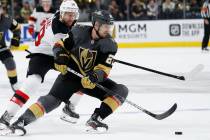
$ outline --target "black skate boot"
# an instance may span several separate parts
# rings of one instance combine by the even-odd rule
[[[102,120],[98,113],[94,113],[91,117],[86,123],[87,128],[88,126],[87,132],[99,133],[103,133],[107,131],[108,129],[108,125],[104,123],[102,123]]]
[[[7,127],[7,129],[5,129],[1,131],[0,130],[0,135],[3,136],[24,136],[26,133],[26,131],[24,127],[24,121],[22,120],[18,120],[10,126]]]
[[[209,49],[207,47],[203,47],[202,50],[204,52],[209,52]]]
[[[62,114],[60,118],[65,121],[72,123],[76,123],[80,116],[75,111],[75,106],[69,101],[64,107],[62,111]]]
[[[24,120],[18,120],[10,126],[10,128],[11,132],[8,134],[19,136],[24,136],[26,133],[26,131],[24,127]]]
[[[12,117],[11,117],[7,111],[5,111],[5,113],[1,116],[0,121],[0,130],[3,130],[8,128],[9,124],[10,121]]]

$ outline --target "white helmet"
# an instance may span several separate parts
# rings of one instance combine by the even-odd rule
[[[41,3],[47,2],[51,4],[52,4],[52,0],[41,0]]]
[[[63,1],[60,6],[60,9],[59,9],[62,16],[65,12],[71,12],[75,13],[76,17],[75,18],[77,21],[79,17],[79,9],[77,3],[73,0],[63,0]]]

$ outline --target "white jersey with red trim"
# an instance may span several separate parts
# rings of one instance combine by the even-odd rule
[[[32,14],[29,19],[29,24],[34,24],[35,28],[35,32],[39,32],[42,26],[45,24],[46,20],[50,18],[55,14],[56,10],[52,8],[47,12],[44,11],[43,7],[38,7],[34,9]]]
[[[42,27],[37,37],[36,38],[35,43],[35,47],[29,50],[33,53],[39,53],[48,55],[53,56],[53,52],[52,50],[55,43],[61,39],[65,37],[70,30],[70,28],[64,24],[64,23],[59,20],[59,15],[60,13],[58,12],[51,18],[47,20],[47,21]]]

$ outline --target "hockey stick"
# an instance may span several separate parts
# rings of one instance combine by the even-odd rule
[[[114,92],[103,86],[99,84],[96,84],[97,87],[107,92],[107,94],[114,95],[119,97],[124,100],[126,101],[124,102],[126,102],[139,110],[140,110],[145,113],[158,120],[161,120],[168,117],[169,116],[176,110],[177,106],[176,102],[170,109],[165,112],[161,114],[155,114],[143,108],[136,104],[131,101],[130,101],[119,95],[114,93]],[[76,75],[81,78],[84,76],[70,68],[68,68],[68,72],[70,72]]]
[[[126,65],[137,68],[141,69],[155,73],[166,76],[181,80],[185,80],[185,77],[183,76],[172,75],[172,74],[162,72],[148,68],[133,64],[119,60],[115,59],[112,61],[115,62]]]
[[[32,54],[32,52],[31,52],[27,49],[25,49],[26,52],[30,54]]]

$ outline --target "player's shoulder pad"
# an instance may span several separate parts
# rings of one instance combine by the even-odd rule
[[[107,52],[112,53],[116,53],[118,48],[117,44],[113,38],[109,37],[109,38],[100,39],[98,42],[98,43],[100,46],[100,48],[101,52],[105,53],[109,53]]]

